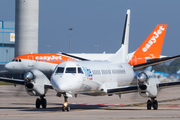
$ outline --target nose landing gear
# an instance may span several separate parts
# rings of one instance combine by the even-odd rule
[[[64,96],[64,102],[62,108],[63,113],[66,109],[67,112],[70,111],[70,107],[69,107],[67,99],[69,98],[65,95]]]

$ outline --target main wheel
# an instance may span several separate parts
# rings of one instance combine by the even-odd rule
[[[38,97],[36,100],[36,108],[40,108],[41,102],[41,101]]]
[[[153,106],[154,110],[157,110],[158,108],[158,103],[156,99],[154,102],[153,100]]]
[[[62,107],[62,111],[64,112],[65,111],[65,107],[63,105]]]
[[[147,103],[147,110],[151,110],[151,108],[152,104],[150,100],[148,100]]]
[[[46,108],[47,104],[47,102],[45,98],[43,98],[42,101],[42,108]]]
[[[68,112],[70,111],[70,107],[68,105],[66,108],[67,113]]]

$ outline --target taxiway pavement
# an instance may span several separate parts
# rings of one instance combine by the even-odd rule
[[[148,98],[143,98],[137,93],[123,94],[121,99],[117,95],[109,96],[101,96],[95,97],[83,95],[78,95],[76,99],[75,97],[67,99],[70,104],[71,108],[70,112],[61,112],[61,108],[63,101],[63,97],[57,97],[55,90],[49,90],[46,96],[47,102],[47,109],[35,109],[35,101],[37,97],[33,96],[29,96],[26,92],[23,86],[18,86],[14,87],[13,85],[0,85],[0,120],[37,120],[41,119],[46,120],[55,119],[70,120],[108,120],[125,119],[125,120],[129,119],[158,120],[171,119],[176,120],[180,119],[180,87],[175,87],[161,90],[157,98],[159,102],[159,106],[158,110],[146,110],[146,103]]]

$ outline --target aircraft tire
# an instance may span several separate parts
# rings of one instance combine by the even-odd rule
[[[63,105],[62,107],[62,111],[64,112],[65,111],[65,107]]]
[[[38,97],[36,100],[36,108],[40,108],[41,102],[41,101]]]
[[[155,111],[156,110],[158,109],[158,103],[156,99],[154,102],[153,100],[153,105],[152,105]]]
[[[42,108],[46,108],[47,104],[46,98],[45,100],[43,97],[42,102]]]
[[[151,110],[151,108],[152,104],[150,100],[148,100],[147,103],[147,110]]]
[[[68,105],[66,108],[67,113],[68,112],[70,111],[70,107]]]

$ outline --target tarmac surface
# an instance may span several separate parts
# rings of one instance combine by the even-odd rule
[[[37,109],[35,107],[35,101],[37,97],[33,96],[29,96],[26,92],[23,86],[18,86],[14,87],[13,85],[0,85],[0,120],[38,120],[40,119],[47,120],[53,119],[68,120],[113,120],[120,119],[125,120],[129,119],[146,120],[162,120],[166,119],[168,120],[172,119],[175,120],[180,120],[180,91],[179,87],[168,88],[161,90],[157,98],[159,105],[158,110],[147,110],[146,105],[148,98],[141,97],[138,93],[123,94],[120,99],[117,95],[109,96],[101,96],[95,97],[83,95],[78,95],[77,98],[73,97],[68,99],[69,104],[72,109],[68,112],[62,112],[61,108],[63,101],[63,97],[57,97],[55,90],[49,90],[46,96],[47,102],[47,109],[41,109],[43,108]]]

